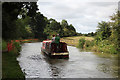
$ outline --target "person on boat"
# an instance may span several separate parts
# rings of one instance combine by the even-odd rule
[[[53,33],[52,37],[51,42],[49,47],[51,48],[51,44],[54,43],[55,43],[55,35]]]
[[[55,38],[56,48],[57,46],[57,51],[58,53],[59,49],[60,38],[58,33]]]
[[[55,35],[53,33],[52,37],[53,35],[52,39],[52,43],[56,42],[55,41]]]
[[[59,34],[57,34],[55,38],[55,43],[59,44],[60,40]]]

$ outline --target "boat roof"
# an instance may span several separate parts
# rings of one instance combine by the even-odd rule
[[[49,40],[44,40],[43,43],[47,43],[45,42],[51,43],[53,41]]]
[[[51,40],[44,40],[43,43],[51,43],[53,41]],[[61,42],[59,43],[64,43],[67,44],[65,42]]]

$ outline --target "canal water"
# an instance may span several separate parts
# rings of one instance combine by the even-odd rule
[[[117,59],[113,57],[109,58],[103,58],[96,55],[92,52],[81,52],[78,48],[70,46],[67,47],[69,52],[69,59],[51,59],[41,54],[41,49],[42,43],[38,42],[34,43],[26,43],[22,45],[22,49],[20,53],[20,55],[17,59],[22,70],[25,74],[25,77],[28,78],[116,78],[117,76],[118,70],[116,69],[118,60]]]

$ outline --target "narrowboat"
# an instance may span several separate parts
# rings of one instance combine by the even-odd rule
[[[51,40],[44,40],[42,43],[41,52],[46,55],[50,57],[51,58],[69,58],[69,53],[67,49],[67,44],[65,42],[61,42],[58,44],[54,43],[53,44]]]

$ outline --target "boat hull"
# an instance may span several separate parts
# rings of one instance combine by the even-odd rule
[[[46,50],[41,48],[41,52],[45,55],[46,55],[51,58],[56,58],[61,59],[65,58],[63,59],[68,59],[69,57],[69,53],[67,52],[57,52],[55,53],[54,51],[54,53],[47,51]]]

